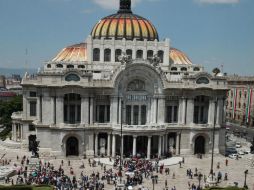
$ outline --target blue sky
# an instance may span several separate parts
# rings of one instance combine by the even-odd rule
[[[160,39],[170,38],[172,46],[185,52],[194,63],[204,65],[206,70],[210,72],[213,68],[224,65],[224,72],[242,75],[254,75],[254,0],[133,0],[133,11],[138,14],[150,20],[156,27],[159,33]],[[91,31],[93,26],[101,18],[115,12],[118,6],[118,0],[0,0],[0,67],[14,68],[25,67],[36,68],[42,66],[43,62],[52,59],[63,47],[84,41]],[[28,49],[28,54],[26,57],[26,49]]]

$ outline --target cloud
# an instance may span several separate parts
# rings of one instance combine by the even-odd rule
[[[235,4],[240,3],[240,0],[195,0],[196,2],[210,4]]]

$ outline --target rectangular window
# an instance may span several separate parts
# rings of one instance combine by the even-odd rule
[[[107,116],[106,121],[109,122],[110,122],[110,105],[107,105]]]
[[[104,117],[105,115],[105,106],[104,105],[100,105],[99,108],[99,123],[104,123],[105,121]]]
[[[176,123],[177,123],[178,119],[178,106],[174,106],[174,118],[173,122]]]
[[[194,123],[198,123],[199,111],[199,106],[195,106],[194,109]]]
[[[33,91],[30,91],[30,95],[29,93],[30,97],[36,97],[37,95],[37,93]]]
[[[80,123],[81,119],[81,106],[79,104],[77,107],[77,122]]]
[[[133,125],[138,125],[138,124],[139,118],[138,120],[139,116],[139,106],[135,105],[134,107],[133,114]]]
[[[29,125],[29,131],[35,131],[35,126],[33,125]]]
[[[126,107],[126,123],[127,125],[131,125],[131,107],[132,106],[128,105]]]
[[[141,125],[145,125],[146,123],[146,107],[147,106],[143,105],[141,107]]]
[[[74,124],[75,122],[75,105],[70,105],[70,111],[69,115],[70,119],[69,117],[69,122],[70,124]]]
[[[66,105],[64,105],[64,122],[67,122],[68,120],[68,106]]]
[[[172,106],[167,106],[167,115],[166,119],[167,123],[172,123]]]
[[[36,107],[37,103],[38,102],[32,101],[30,103],[30,116],[36,116],[36,109],[37,105]]]

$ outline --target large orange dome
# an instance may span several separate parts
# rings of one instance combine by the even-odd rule
[[[103,37],[107,39],[113,39],[111,38],[119,39],[134,40],[132,39],[142,40],[146,39],[149,41],[159,40],[158,34],[156,29],[150,21],[140,16],[133,14],[131,10],[131,1],[129,0],[120,0],[120,8],[117,14],[114,14],[106,17],[100,20],[94,27],[91,33],[92,38],[95,39],[100,39]]]

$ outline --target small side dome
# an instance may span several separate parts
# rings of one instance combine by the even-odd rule
[[[186,54],[179,50],[175,48],[171,48],[170,51],[169,55],[170,61],[170,63],[174,64],[185,65],[192,65],[192,62],[191,61]]]
[[[77,44],[70,46],[69,46],[65,48],[61,51],[57,55],[56,57],[52,59],[52,62],[83,62],[87,61],[87,48],[86,43],[79,43],[81,44]]]

